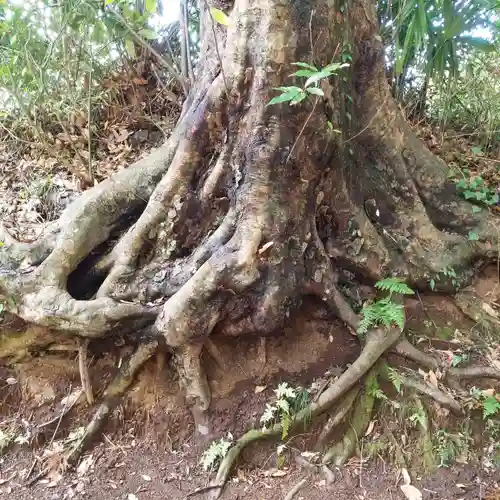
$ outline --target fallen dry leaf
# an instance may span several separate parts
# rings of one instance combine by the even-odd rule
[[[483,302],[482,304],[482,308],[486,313],[495,318],[498,318],[499,316],[498,312],[493,309],[488,303]]]
[[[405,484],[400,486],[400,488],[403,493],[408,500],[422,500],[422,493],[415,487],[409,484]]]
[[[255,393],[258,394],[263,392],[267,387],[268,386],[256,386],[254,390]]]
[[[372,420],[368,426],[368,427],[365,433],[365,436],[369,436],[372,432],[375,426],[375,420]]]
[[[431,385],[432,385],[437,388],[438,386],[438,380],[436,375],[434,371],[430,370],[428,373],[428,379]]]
[[[149,482],[150,481],[153,479],[148,475],[143,474],[142,476],[141,474],[142,479]]]
[[[275,243],[272,241],[266,243],[258,250],[259,255],[263,253]]]
[[[495,390],[494,388],[490,388],[481,391],[484,397],[490,397],[494,396],[495,392]]]
[[[93,463],[93,456],[94,455],[90,454],[81,461],[77,468],[77,475],[80,477],[86,474],[92,465]]]

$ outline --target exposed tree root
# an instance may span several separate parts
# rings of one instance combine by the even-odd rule
[[[223,366],[220,355],[206,339],[215,329],[227,335],[268,334],[281,327],[306,294],[314,294],[355,332],[359,319],[340,289],[396,274],[422,287],[444,267],[457,267],[462,283],[471,276],[470,262],[492,257],[488,213],[471,214],[471,206],[453,190],[443,162],[429,152],[404,121],[387,85],[384,57],[374,6],[366,0],[353,0],[340,24],[332,1],[235,0],[232,5],[230,25],[209,29],[208,1],[201,11],[200,80],[195,83],[183,107],[182,117],[166,144],[139,162],[89,190],[66,209],[57,223],[48,227],[37,243],[19,243],[0,227],[0,294],[11,298],[7,308],[25,320],[83,338],[100,338],[117,330],[142,333],[148,327],[172,349],[186,397],[199,432],[210,435],[207,417],[211,394],[199,355],[205,345],[216,361]],[[325,457],[339,464],[347,460],[368,423],[374,402],[368,386],[376,375],[372,370],[357,401],[359,384],[402,334],[394,328],[369,331],[360,356],[343,374],[293,419],[294,427],[340,404],[321,436],[323,440],[354,405],[353,423],[342,442]],[[333,78],[323,99],[306,99],[296,105],[268,106],[271,88],[289,84],[291,67],[310,52],[313,43],[313,62],[322,68],[339,56],[334,48],[349,40],[352,60],[345,78]],[[158,342],[143,335],[140,346],[110,385],[83,436],[67,455],[72,464],[99,432],[144,363],[157,350]],[[283,433],[278,423],[268,430],[251,430],[238,439],[220,465],[211,495],[218,497],[242,449],[251,442]],[[405,384],[460,414],[459,403],[438,389],[406,377]],[[402,340],[395,351],[429,369],[438,370],[440,363]],[[449,377],[466,378],[497,374],[489,369],[444,369]],[[79,357],[82,385],[90,403],[93,399],[86,370],[84,342]],[[470,242],[466,234],[474,229],[480,241]]]
[[[370,422],[375,401],[375,397],[373,393],[373,388],[377,380],[377,370],[373,369],[368,375],[365,380],[364,388],[356,403],[351,417],[349,421],[349,427],[346,431],[341,441],[331,446],[323,456],[322,463],[327,464],[332,463],[337,466],[341,466],[345,464],[354,453]]]
[[[452,368],[448,371],[449,375],[450,375],[459,379],[488,378],[500,380],[500,370],[493,367],[481,366],[469,366],[471,367],[457,368]]]
[[[426,369],[435,370],[441,369],[446,372],[447,377],[452,377],[458,379],[487,378],[500,379],[500,371],[494,367],[482,366],[473,366],[461,368],[456,368],[444,366],[435,358],[425,353],[414,346],[407,339],[403,339],[394,346],[393,350],[400,355],[415,362]]]
[[[107,421],[112,412],[120,402],[122,397],[135,379],[135,377],[146,361],[157,351],[158,345],[158,341],[152,341],[148,343],[139,345],[137,349],[131,356],[128,361],[123,364],[119,372],[105,391],[104,395],[104,399],[95,413],[91,421],[87,426],[82,437],[73,445],[66,455],[66,460],[69,465],[74,465],[85,450],[97,436]]]
[[[284,500],[292,500],[307,483],[309,479],[308,478],[304,478],[301,480],[289,490],[289,492],[285,495]]]
[[[417,348],[412,344],[405,338],[404,338],[394,345],[393,350],[398,354],[417,363],[424,368],[432,370],[436,370],[440,368],[440,364],[437,359],[425,353]]]
[[[400,336],[400,331],[396,329],[385,330],[377,329],[369,332],[366,337],[366,343],[360,355],[348,369],[325,391],[321,394],[317,401],[311,403],[296,415],[292,423],[292,428],[326,411],[354,386],[376,363],[382,354],[396,342]],[[282,425],[278,423],[269,428],[260,430],[252,429],[239,438],[225,456],[220,465],[215,479],[212,484],[220,488],[212,492],[210,498],[219,498],[230,473],[242,450],[249,444],[258,440],[282,434]]]
[[[82,387],[85,393],[88,404],[91,405],[94,403],[94,400],[91,383],[88,371],[87,359],[88,347],[89,339],[80,339],[79,342],[78,352],[79,370]]]
[[[418,381],[409,376],[400,375],[403,386],[413,389],[422,394],[429,396],[442,406],[452,411],[457,416],[463,415],[463,411],[461,405],[453,398],[429,383]]]
[[[415,395],[414,400],[415,405],[420,416],[419,424],[420,442],[419,442],[421,453],[421,458],[422,464],[425,470],[431,470],[435,462],[433,450],[433,446],[431,434],[431,423],[428,412],[426,407],[419,397]]]
[[[341,399],[328,419],[321,432],[318,438],[316,446],[317,450],[321,449],[329,440],[336,427],[342,423],[347,415],[351,410],[360,391],[360,388],[354,387]]]

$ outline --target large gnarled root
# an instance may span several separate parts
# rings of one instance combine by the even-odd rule
[[[293,428],[309,419],[313,418],[327,410],[352,388],[374,366],[379,359],[400,337],[401,332],[395,328],[385,331],[380,329],[368,332],[366,339],[366,343],[361,353],[354,363],[325,391],[321,394],[319,398],[297,414],[292,423]],[[216,487],[211,494],[211,499],[219,498],[230,473],[242,450],[249,444],[255,441],[282,434],[282,425],[278,423],[268,429],[258,430],[254,429],[249,431],[237,440],[235,444],[229,451],[220,465],[215,479],[212,484]]]

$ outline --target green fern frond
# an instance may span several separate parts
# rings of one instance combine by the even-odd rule
[[[403,384],[403,380],[401,376],[398,371],[390,367],[388,367],[387,371],[388,377],[398,393],[399,393],[401,392],[401,388]]]
[[[276,402],[276,406],[281,412],[283,414],[289,415],[290,411],[290,405],[287,400],[283,399],[278,399]]]
[[[286,439],[289,433],[289,432],[291,425],[291,419],[289,415],[287,414],[283,414],[281,419],[282,431],[282,440]]]
[[[203,454],[201,458],[200,463],[205,471],[213,469],[225,456],[231,447],[233,443],[224,439],[220,439],[212,442],[210,446]]]
[[[377,313],[375,308],[376,304],[369,304],[365,303],[361,311],[361,319],[358,326],[357,333],[361,335],[365,334],[371,326],[374,326],[377,322]]]
[[[394,277],[390,277],[378,281],[374,286],[379,289],[390,293],[390,294],[413,295],[415,292],[400,278]]]
[[[365,334],[369,328],[374,327],[381,324],[389,328],[395,325],[402,330],[404,328],[405,320],[404,309],[403,305],[398,304],[389,299],[391,297],[387,297],[371,304],[365,304],[361,311],[361,318],[357,332],[360,335]]]

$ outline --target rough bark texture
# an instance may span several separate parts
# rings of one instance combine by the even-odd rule
[[[200,362],[201,347],[213,331],[232,336],[247,334],[268,335],[280,327],[306,294],[318,297],[353,329],[359,321],[352,308],[360,304],[359,283],[371,284],[380,277],[393,273],[424,290],[432,277],[445,267],[454,267],[463,286],[473,275],[477,266],[498,255],[488,212],[472,214],[471,205],[458,197],[454,185],[447,180],[446,165],[427,150],[407,125],[388,89],[374,7],[370,0],[355,0],[343,3],[330,0],[237,0],[209,2],[230,14],[230,27],[216,25],[202,4],[202,46],[197,78],[185,103],[181,119],[166,144],[141,161],[91,189],[67,209],[37,243],[15,243],[4,230],[0,250],[0,291],[9,309],[27,321],[81,337],[102,338],[118,330],[133,332],[146,342],[160,337],[175,354],[181,379],[201,432],[209,432],[201,415],[209,407],[210,393]],[[278,86],[293,85],[294,62],[302,61],[321,67],[340,60],[343,53],[352,57],[351,66],[338,76],[322,83],[326,98],[312,97],[293,107],[286,103],[267,107]],[[378,348],[361,356],[354,376],[364,375],[400,334],[376,332]],[[345,372],[346,383],[324,393],[338,399],[354,385],[353,371]],[[469,242],[466,234],[473,229],[480,241]]]

